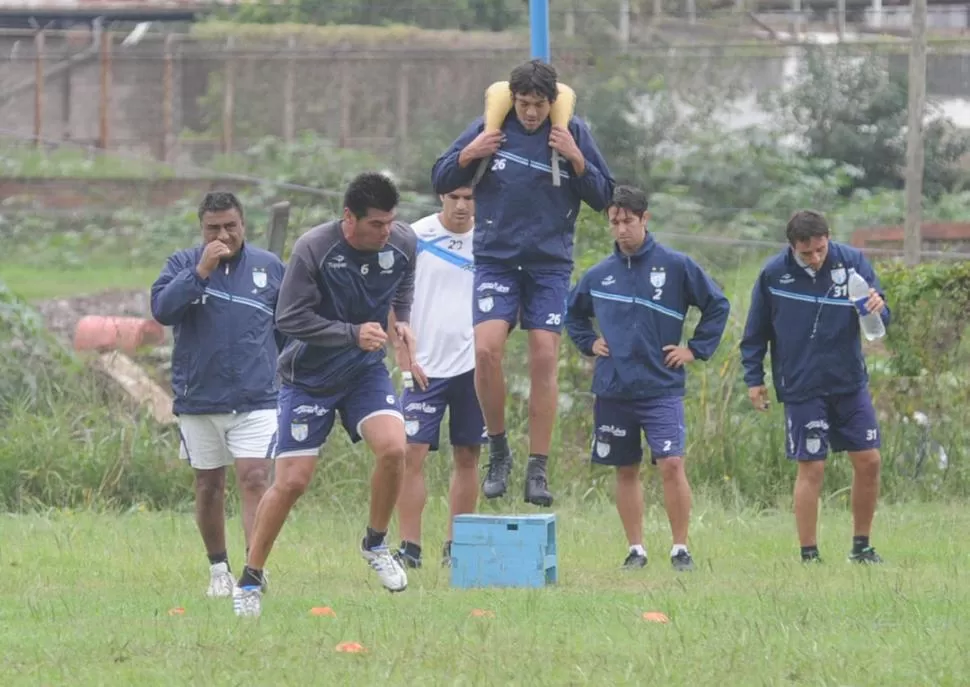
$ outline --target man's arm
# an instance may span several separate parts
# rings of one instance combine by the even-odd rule
[[[594,356],[593,344],[599,337],[593,325],[594,311],[592,297],[589,292],[587,275],[584,275],[579,282],[570,292],[568,300],[565,322],[565,326],[568,335],[578,350],[585,356]]]
[[[694,260],[687,258],[686,265],[687,302],[701,310],[701,318],[694,331],[693,337],[688,341],[687,346],[697,360],[708,360],[714,354],[722,338],[730,311],[730,303],[722,291]]]
[[[196,270],[196,265],[185,259],[185,253],[178,253],[169,257],[159,276],[151,287],[151,310],[153,318],[161,324],[167,326],[173,326],[179,323],[192,302],[202,297],[208,279],[202,279]]]
[[[741,358],[744,371],[744,381],[749,388],[764,385],[764,359],[767,353],[769,343],[773,337],[771,319],[770,306],[764,290],[764,271],[759,276],[752,289],[750,305],[745,328],[740,345]]]
[[[584,202],[597,212],[604,210],[612,198],[615,186],[615,181],[609,169],[607,162],[600,152],[588,127],[584,121],[577,117],[573,119],[574,124],[572,132],[577,145],[584,158],[584,170],[575,173],[572,179],[574,187]]]
[[[398,323],[409,324],[414,294],[417,251],[417,239],[412,230],[405,248],[408,259],[407,267],[399,284],[392,302],[392,310]]]
[[[432,169],[432,184],[436,194],[447,194],[458,188],[470,185],[476,172],[477,160],[467,161],[462,166],[460,158],[463,149],[477,137],[484,129],[484,117],[479,117],[469,125],[440,157],[435,162]]]
[[[316,312],[324,301],[317,273],[305,244],[298,241],[292,254],[281,285],[276,312],[276,327],[281,334],[309,344],[325,347],[338,347],[357,344],[360,326],[345,322],[326,319]]]
[[[274,311],[274,336],[278,351],[281,353],[285,347],[287,342],[287,338],[279,329],[275,322],[275,313],[278,312],[279,291],[278,289],[276,299],[273,305]],[[281,261],[275,264],[279,272],[279,279],[281,286],[286,273],[286,265]]]
[[[890,308],[878,277],[869,261],[860,252],[859,259],[859,263],[857,269],[858,274],[868,283],[870,287],[876,291],[885,303],[884,307],[880,314],[884,326],[888,328],[891,318]]]

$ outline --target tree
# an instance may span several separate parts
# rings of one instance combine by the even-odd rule
[[[885,60],[873,55],[862,57],[840,54],[830,49],[807,49],[794,87],[775,102],[780,115],[788,119],[790,129],[804,140],[806,152],[809,156],[852,165],[864,171],[845,192],[850,193],[857,188],[887,188],[900,189],[904,187],[907,119],[907,74],[887,69]],[[937,114],[925,128],[924,195],[935,197],[952,188],[962,174],[956,163],[970,148],[970,139],[958,130],[950,120]]]

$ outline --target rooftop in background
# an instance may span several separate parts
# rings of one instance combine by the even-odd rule
[[[139,22],[144,21],[192,21],[216,8],[239,4],[239,0],[0,0],[0,26],[8,28],[31,28],[31,19],[41,23],[53,22],[52,28],[67,28],[76,23],[89,23],[99,16],[107,20]]]

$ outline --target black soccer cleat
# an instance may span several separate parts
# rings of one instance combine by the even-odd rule
[[[548,486],[545,467],[538,464],[530,462],[527,467],[524,494],[524,500],[528,503],[543,507],[548,507],[552,505],[553,497],[549,491]]]
[[[694,567],[693,560],[689,552],[685,550],[680,550],[673,556],[671,556],[671,564],[675,571],[682,572],[686,572],[693,571]]]
[[[631,551],[625,560],[622,566],[623,570],[632,570],[646,567],[648,560],[646,555],[642,555],[634,551]]]
[[[862,564],[874,564],[883,563],[883,559],[878,555],[873,547],[869,546],[858,552],[852,552],[849,556],[849,561]]]
[[[482,491],[484,496],[488,499],[492,499],[500,497],[506,493],[508,480],[512,466],[512,455],[509,450],[503,454],[492,454],[491,452],[489,457],[490,461],[487,466],[487,473],[482,483]]]

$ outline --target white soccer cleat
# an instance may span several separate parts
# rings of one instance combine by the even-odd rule
[[[243,617],[258,617],[261,612],[261,600],[262,592],[259,587],[245,587],[247,588],[234,587],[232,591],[233,607],[236,616]]]
[[[210,566],[210,582],[206,593],[209,598],[227,598],[232,595],[235,584],[232,576],[226,563],[220,562]]]
[[[391,592],[397,592],[404,591],[407,586],[407,576],[405,570],[394,557],[386,544],[382,544],[376,548],[370,549],[364,548],[362,542],[361,553],[372,569],[376,571],[383,586]]]

